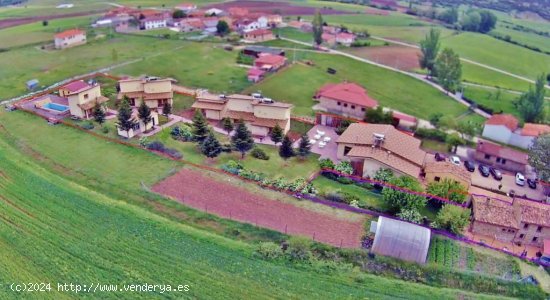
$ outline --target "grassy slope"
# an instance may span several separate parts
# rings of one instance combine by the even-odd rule
[[[523,44],[540,48],[542,51],[546,51],[550,52],[550,38],[541,36],[534,33],[517,31],[510,28],[506,28],[503,24],[499,24],[492,32],[494,32],[503,36],[509,35],[513,41],[516,41]]]
[[[462,73],[463,71],[462,79],[467,82],[477,83],[478,84],[490,86],[499,87],[507,89],[521,91],[526,91],[532,84],[526,81],[509,76],[486,68],[473,64],[466,62],[462,62]]]
[[[287,101],[295,105],[294,114],[301,115],[312,115],[311,107],[314,103],[311,99],[317,89],[327,82],[339,82],[345,80],[354,81],[364,86],[371,97],[378,100],[380,104],[422,118],[427,119],[433,112],[440,112],[457,116],[465,112],[466,108],[429,86],[413,78],[364,63],[361,63],[349,58],[335,55],[307,53],[301,53],[299,59],[308,59],[314,61],[316,65],[312,67],[300,65],[296,65],[246,90],[247,92],[260,90],[270,97],[283,101]],[[325,71],[329,67],[337,69],[337,74],[331,76]]]
[[[466,32],[443,39],[441,44],[445,47],[453,48],[461,57],[470,59],[519,75],[533,79],[542,73],[547,72],[550,65],[550,56],[539,53],[495,39],[489,36],[475,33]]]
[[[55,175],[17,152],[11,145],[19,145],[2,129],[0,133],[0,162],[3,180],[0,189],[2,197],[0,217],[7,225],[0,228],[1,262],[0,279],[1,283],[36,281],[70,282],[191,284],[191,290],[186,297],[232,298],[236,297],[259,298],[320,298],[368,297],[377,299],[402,297],[423,299],[427,297],[454,298],[458,291],[432,288],[368,275],[362,277],[361,283],[356,282],[347,274],[334,274],[324,275],[308,268],[295,269],[276,263],[269,263],[251,257],[252,249],[245,244],[227,239],[174,222],[127,202],[91,190],[80,184]],[[106,142],[60,126],[50,127],[25,114],[0,112],[0,118],[10,133],[26,141],[33,139],[32,147],[46,157],[35,154],[33,158],[54,159],[56,173],[66,169],[63,175],[75,168],[90,178],[85,184],[95,181],[115,183],[114,189],[128,190],[127,198],[134,193],[128,186],[135,186],[139,180],[151,181],[157,177],[152,170],[172,168],[172,162],[141,151]],[[59,155],[58,148],[72,144],[66,155]],[[65,298],[67,294],[47,293],[50,298]],[[109,293],[101,297],[121,297],[123,294]],[[151,297],[151,294],[131,294],[132,297]],[[28,123],[35,130],[20,126],[20,122]],[[138,164],[144,168],[137,173],[132,171]],[[160,295],[171,298],[183,296],[179,294]],[[83,161],[74,161],[75,156],[83,157]],[[87,159],[83,150],[90,148]],[[129,167],[125,174],[116,174]]]

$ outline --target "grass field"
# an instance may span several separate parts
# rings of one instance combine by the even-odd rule
[[[321,271],[313,267],[303,266],[297,269],[283,263],[270,263],[253,258],[251,247],[244,243],[230,240],[197,229],[204,229],[245,241],[277,236],[272,232],[206,215],[149,193],[146,187],[175,172],[182,165],[147,152],[108,142],[64,126],[47,126],[43,120],[22,112],[7,113],[0,110],[0,148],[2,220],[10,222],[0,230],[1,258],[3,267],[0,271],[0,283],[44,280],[53,282],[148,283],[191,284],[190,297],[212,296],[218,298],[233,297],[244,295],[241,289],[246,288],[246,295],[255,298],[273,298],[274,294],[286,298],[328,297],[332,298],[361,297],[392,299],[405,295],[410,299],[424,299],[432,296],[441,299],[454,299],[457,293],[469,298],[490,298],[483,295],[474,295],[467,292],[435,288],[363,274],[358,278],[356,273]],[[131,297],[177,297],[181,295],[144,294]],[[58,299],[73,296],[53,293],[46,296]],[[116,293],[97,296],[121,298],[125,296]],[[233,289],[231,284],[238,284],[238,289]]]
[[[495,33],[500,35],[504,37],[506,36],[510,36],[512,40],[526,45],[533,46],[537,47],[543,51],[550,52],[550,38],[541,36],[534,33],[515,30],[510,28],[506,28],[505,25],[510,26],[509,24],[505,24],[500,23],[491,33]],[[535,30],[540,30],[539,28]]]
[[[93,19],[93,16],[87,16],[81,17],[49,20],[48,26],[43,26],[41,21],[33,23],[4,29],[0,30],[0,47],[5,48],[17,47],[29,44],[33,44],[45,42],[49,42],[53,43],[54,35],[56,32],[73,28],[84,28],[88,27]]]
[[[308,59],[314,62],[316,66],[295,65],[245,90],[245,92],[260,90],[268,96],[281,101],[286,101],[294,104],[293,115],[314,115],[311,106],[315,104],[312,97],[323,84],[330,82],[339,82],[347,80],[359,83],[366,88],[370,96],[379,101],[380,104],[421,118],[428,119],[430,114],[437,112],[458,116],[467,111],[465,107],[445,96],[435,89],[413,78],[390,71],[345,57],[337,55],[310,53],[300,53],[299,59]],[[337,69],[336,75],[330,75],[325,71],[329,67]]]
[[[489,36],[475,33],[466,32],[442,40],[442,46],[452,48],[463,58],[467,58],[482,63],[519,75],[534,79],[538,76],[543,73],[549,72],[550,60],[550,56],[532,51],[525,48],[495,39]]]
[[[463,74],[462,77],[463,81],[484,85],[503,88],[513,90],[520,91],[524,91],[528,90],[529,86],[534,85],[526,81],[509,76],[486,68],[473,64],[462,61],[462,70]]]

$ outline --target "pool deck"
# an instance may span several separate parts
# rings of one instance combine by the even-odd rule
[[[33,99],[22,104],[23,108],[34,112],[48,120],[50,119],[61,120],[69,115],[69,111],[61,112],[56,112],[52,110],[49,110],[38,108],[34,105],[38,102],[49,98],[51,102],[56,104],[68,106],[68,100],[65,98],[56,95],[50,94]]]

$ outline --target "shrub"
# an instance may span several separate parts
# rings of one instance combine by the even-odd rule
[[[267,155],[263,149],[256,147],[252,149],[251,154],[252,157],[263,160],[269,160],[270,157]]]
[[[337,192],[330,192],[324,196],[328,200],[336,202],[344,202],[344,197],[340,194]]]
[[[342,161],[334,168],[335,170],[341,173],[351,175],[353,172],[353,167],[352,167],[350,162],[346,161]]]
[[[102,127],[102,133],[107,134],[109,133],[109,128],[107,127]]]
[[[139,143],[141,147],[143,147],[147,148],[147,147],[149,143],[148,138],[146,137],[142,137],[139,139]]]
[[[414,223],[419,224],[421,223],[423,218],[421,214],[415,209],[402,209],[397,215],[400,219]]]
[[[170,133],[173,139],[177,140],[186,141],[190,141],[193,139],[193,135],[191,131],[188,126],[185,126],[181,128],[177,126],[173,128],[172,129]]]
[[[340,193],[342,196],[343,202],[347,204],[351,204],[354,201],[359,201],[359,197],[348,192],[340,192]]]
[[[231,160],[220,167],[224,170],[230,173],[238,175],[241,170],[243,169],[242,165],[238,162],[234,160]]]
[[[335,165],[330,159],[320,159],[319,161],[319,165],[321,169],[334,169]]]
[[[290,259],[294,261],[308,261],[311,257],[311,246],[312,242],[308,239],[303,237],[291,237],[289,241],[289,246],[286,252]]]
[[[184,158],[183,157],[183,156],[178,150],[171,148],[165,148],[163,152],[164,153],[173,158],[178,159]]]
[[[339,177],[338,176],[337,181],[345,185],[352,184],[354,183],[354,180],[351,179],[346,177]]]
[[[269,260],[273,260],[278,259],[283,256],[283,252],[280,246],[272,242],[260,242],[256,249],[256,253],[260,255],[263,258]]]
[[[165,147],[163,143],[159,141],[154,141],[148,144],[147,145],[147,149],[157,151],[163,152],[165,149]]]
[[[418,128],[415,133],[418,137],[430,139],[442,142],[445,142],[448,134],[443,131],[436,129],[432,129]]]
[[[94,124],[90,121],[86,121],[82,123],[81,122],[80,127],[86,130],[90,130],[94,128]]]
[[[224,152],[228,153],[232,152],[232,148],[231,144],[223,144],[222,147],[222,152]]]

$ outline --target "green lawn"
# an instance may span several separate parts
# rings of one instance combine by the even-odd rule
[[[273,40],[259,43],[256,44],[272,47],[286,48],[297,49],[313,49],[313,47],[284,40],[278,39]],[[287,56],[293,55],[292,54],[292,50],[288,50],[287,52]]]
[[[325,195],[332,193],[348,193],[359,198],[359,202],[365,206],[377,209],[379,211],[388,211],[388,206],[382,199],[381,195],[370,191],[362,187],[352,184],[343,184],[333,180],[327,178],[321,175],[311,182],[319,192],[320,194]]]
[[[428,26],[430,23],[420,20],[416,17],[396,12],[391,12],[388,16],[378,15],[355,14],[351,15],[327,15],[323,16],[323,21],[325,21],[331,25],[338,25],[343,24],[350,27],[355,26],[372,26],[393,26],[397,27],[414,26]]]
[[[511,27],[511,25],[499,23],[497,27],[490,33],[496,33],[503,37],[510,36],[512,40],[520,43],[526,45],[537,47],[543,51],[550,52],[550,38],[535,34],[535,33],[519,31],[511,28],[506,28],[505,26]],[[539,28],[535,30],[540,30]]]
[[[0,48],[8,48],[21,46],[29,44],[33,44],[45,42],[49,42],[53,43],[55,33],[61,31],[73,28],[88,28],[95,16],[86,16],[84,17],[80,17],[50,20],[47,27],[42,25],[42,21],[19,26],[2,29],[0,31]]]
[[[300,53],[299,59],[308,59],[314,62],[316,66],[295,65],[245,90],[245,92],[260,90],[269,97],[294,104],[293,114],[312,116],[314,111],[310,108],[316,103],[311,98],[323,84],[330,82],[339,82],[347,80],[359,83],[366,88],[370,96],[378,100],[380,104],[427,120],[430,115],[436,112],[458,116],[466,112],[466,107],[454,101],[435,89],[413,78],[338,55],[311,53]],[[327,67],[336,68],[337,72],[334,76],[326,73]]]
[[[191,108],[192,104],[195,102],[195,98],[190,96],[182,95],[178,94],[174,94],[172,113],[177,114],[187,109]]]
[[[538,76],[543,73],[549,72],[550,60],[550,56],[502,41],[493,38],[487,35],[468,32],[442,39],[442,46],[453,48],[461,57],[473,60],[482,63],[519,75],[534,79]]]
[[[273,33],[279,36],[280,37],[296,40],[307,43],[313,44],[313,38],[312,33],[303,32],[297,29],[290,27],[285,27],[281,28],[277,28],[273,29]]]
[[[513,90],[520,91],[524,91],[528,90],[529,86],[534,85],[526,81],[509,76],[486,68],[473,64],[466,62],[462,62],[462,70],[463,74],[462,77],[463,81],[484,85],[503,88]]]

